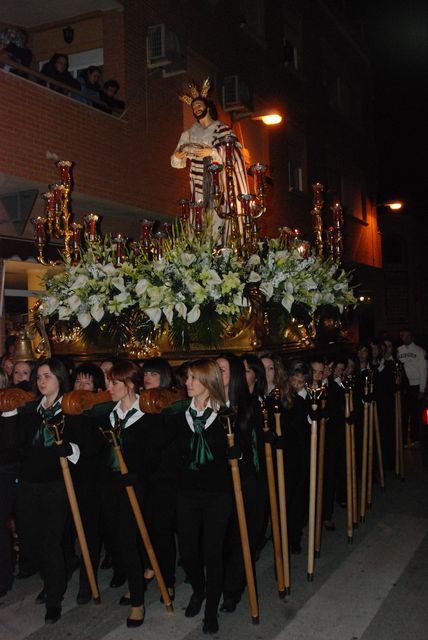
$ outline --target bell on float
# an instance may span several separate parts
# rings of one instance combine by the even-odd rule
[[[36,360],[36,357],[33,351],[31,339],[26,335],[21,335],[16,339],[15,346],[15,351],[13,357],[14,362],[21,361],[29,361]]]

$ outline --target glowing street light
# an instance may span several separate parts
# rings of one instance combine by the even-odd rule
[[[403,208],[403,203],[399,201],[387,201],[389,202],[379,203],[375,205],[378,207],[386,207],[393,211],[397,211]]]

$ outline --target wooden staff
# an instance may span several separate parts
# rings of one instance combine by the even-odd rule
[[[133,486],[126,486],[126,490],[139,531],[152,568],[157,580],[162,597],[164,603],[168,612],[173,612],[173,607],[170,595],[165,584],[149,535],[134,488]],[[128,474],[128,469],[126,465],[116,433],[111,429],[103,432],[110,442],[115,452],[119,466],[120,473],[124,476]]]
[[[239,468],[239,464],[237,459],[231,459],[230,463],[239,526],[247,587],[251,616],[253,624],[259,624],[259,610],[255,584],[254,574],[249,541],[245,510]],[[231,425],[232,410],[229,414],[222,414],[221,419],[226,421],[227,427],[227,436],[230,449],[235,445],[234,435]]]
[[[101,604],[100,596],[94,572],[91,561],[88,547],[76,496],[73,483],[71,476],[67,458],[61,456],[59,459],[69,502],[83,559],[93,599],[95,604]],[[56,424],[48,425],[55,437],[56,445],[59,446],[63,444],[61,432],[64,425],[64,419],[63,416],[61,426]]]
[[[376,442],[377,454],[378,459],[379,475],[380,486],[383,491],[385,491],[385,481],[384,474],[383,459],[381,443],[379,423],[379,418],[378,413],[377,402],[375,402],[374,407],[374,421]]]
[[[348,544],[353,544],[353,488],[352,465],[352,448],[351,425],[349,421],[350,417],[350,403],[349,390],[347,387],[345,390],[345,440],[346,462],[346,476],[347,498],[347,530]]]
[[[374,435],[374,414],[375,402],[373,398],[374,385],[373,384],[373,376],[370,381],[370,390],[371,398],[369,406],[369,419],[368,442],[368,463],[367,482],[367,509],[371,509],[373,500],[373,457]]]
[[[318,460],[317,496],[316,507],[316,517],[315,540],[315,557],[320,558],[322,526],[323,510],[324,469],[326,420],[323,412],[323,414],[320,420],[319,437]],[[326,399],[322,398],[321,403],[321,407],[324,412],[326,405]]]
[[[286,496],[283,449],[276,449],[277,472],[279,508],[282,550],[282,555],[285,589],[287,596],[290,592],[290,564],[288,538],[288,529],[286,503]],[[278,437],[282,437],[280,405],[280,390],[276,388],[274,393],[275,401],[274,413],[275,419],[275,430]]]
[[[307,386],[307,391],[311,402],[311,406],[313,414],[311,418],[311,435],[310,458],[310,475],[309,498],[308,536],[308,549],[307,572],[307,577],[308,581],[313,581],[314,571],[315,534],[315,520],[316,498],[317,462],[317,435],[318,429],[317,420],[314,416],[319,406],[320,395],[322,392],[322,388],[312,389]]]
[[[352,481],[352,502],[353,524],[353,528],[354,530],[358,528],[358,493],[357,474],[356,455],[355,432],[355,418],[352,419],[351,426],[351,459]],[[349,407],[351,416],[354,416],[353,391],[352,379],[349,383]]]
[[[367,402],[365,397],[364,402],[364,411],[363,434],[362,466],[361,473],[361,488],[360,511],[360,521],[365,522],[367,493],[367,465],[368,443],[368,433],[369,411],[369,402]],[[367,397],[369,390],[368,376],[365,377],[364,393]]]
[[[275,563],[279,597],[283,599],[286,594],[281,548],[280,531],[279,526],[277,498],[274,473],[274,469],[272,455],[272,448],[270,443],[265,441],[264,445],[265,449],[266,466],[270,507],[272,535],[273,540]],[[262,403],[262,410],[264,422],[263,430],[265,434],[269,432],[268,412],[265,403]]]

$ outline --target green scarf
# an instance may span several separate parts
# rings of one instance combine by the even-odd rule
[[[192,452],[194,452],[194,457],[190,465],[190,469],[194,471],[198,471],[200,466],[212,461],[214,458],[205,437],[205,424],[213,412],[213,408],[207,407],[201,416],[197,416],[197,411],[189,406],[188,410],[193,422],[194,432],[191,439],[190,446]]]
[[[115,427],[117,427],[117,431],[119,443],[121,447],[123,443],[122,432],[128,420],[137,412],[137,408],[131,408],[126,414],[123,419],[120,419],[116,410],[113,410],[113,412],[115,423]],[[109,465],[112,470],[116,472],[120,471],[118,462],[115,450],[114,451],[113,446],[110,450]]]
[[[58,399],[51,407],[45,408],[40,405],[38,411],[42,418],[42,422],[38,428],[32,442],[33,446],[40,447],[51,447],[55,442],[55,436],[49,428],[50,423],[55,421],[54,420],[56,412],[61,408],[61,404]]]

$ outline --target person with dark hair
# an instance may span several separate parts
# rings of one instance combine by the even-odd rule
[[[80,96],[75,96],[75,99],[86,104],[93,106],[93,100],[100,101],[100,95],[101,87],[99,83],[102,74],[100,69],[95,66],[90,66],[79,74],[77,80],[80,86],[82,92],[87,98]]]
[[[332,374],[328,379],[326,400],[327,404],[327,413],[329,418],[326,422],[324,465],[323,520],[326,531],[335,531],[335,525],[333,521],[334,505],[335,501],[342,506],[346,505],[346,466],[345,435],[345,388],[343,382],[344,374],[348,358],[337,356],[332,363]]]
[[[284,464],[287,506],[288,534],[291,553],[301,554],[301,541],[303,529],[307,521],[308,507],[309,477],[310,425],[308,418],[310,408],[305,387],[305,383],[309,380],[311,373],[309,366],[300,360],[288,363],[283,384],[284,388],[281,394],[280,410],[281,414],[281,427],[284,443]]]
[[[253,354],[246,354],[240,357],[244,365],[245,373],[250,394],[261,399],[265,398],[267,385],[265,369],[263,363],[259,357]]]
[[[146,505],[147,523],[157,558],[170,596],[174,599],[176,556],[175,534],[176,526],[176,506],[178,463],[175,443],[167,438],[167,442],[163,448],[159,467],[151,479]],[[172,369],[168,361],[160,357],[154,357],[144,361],[142,369],[144,389],[169,388],[173,387],[173,374]],[[144,577],[148,584],[154,577],[154,572],[147,558]],[[165,429],[163,415],[159,420],[159,431]]]
[[[80,90],[80,84],[72,75],[68,70],[69,61],[67,54],[55,53],[48,62],[44,64],[41,70],[41,73],[55,81],[62,83],[74,89]],[[63,94],[67,93],[66,89],[48,83],[48,86],[52,89]]]
[[[61,617],[61,602],[67,585],[67,575],[62,544],[69,511],[69,506],[62,475],[59,457],[65,457],[75,465],[80,456],[79,435],[66,416],[61,436],[63,444],[57,445],[50,426],[63,420],[61,405],[62,396],[69,388],[68,374],[62,362],[56,358],[51,358],[36,363],[36,391],[43,396],[39,400],[27,404],[22,409],[3,414],[2,418],[7,422],[7,426],[16,435],[15,447],[20,450],[20,481],[18,487],[16,511],[18,535],[27,558],[32,558],[35,567],[40,567],[44,588],[35,601],[46,604],[45,623],[55,623]]]
[[[32,53],[27,44],[28,37],[26,32],[21,28],[13,27],[9,27],[0,33],[0,58],[5,58],[9,60],[13,63],[19,64],[23,66],[29,67],[32,60]],[[25,77],[27,76],[17,70],[9,69],[14,73]]]
[[[143,383],[144,389],[156,388],[160,387],[165,388],[170,388],[173,383],[173,374],[172,369],[168,361],[160,357],[153,357],[144,361],[142,366],[143,376]]]
[[[114,364],[118,363],[118,358],[112,355],[107,355],[104,360],[102,360],[99,366],[103,373],[106,387],[107,387],[108,381],[109,380],[108,376],[110,371]]]
[[[248,192],[248,184],[245,163],[242,153],[242,148],[236,136],[232,131],[229,126],[217,119],[217,111],[213,102],[207,96],[211,85],[207,78],[199,92],[195,84],[191,83],[191,95],[180,95],[180,99],[191,107],[196,122],[193,126],[182,133],[176,148],[171,157],[171,167],[178,169],[185,169],[188,159],[190,163],[190,197],[192,201],[203,201],[205,206],[210,205],[211,193],[211,187],[210,172],[206,169],[213,161],[224,165],[226,161],[224,141],[228,137],[232,137],[235,142],[233,153],[234,164],[233,171],[233,178],[236,195]],[[224,209],[229,209],[228,199],[229,191],[224,183],[223,193],[224,197]],[[214,223],[219,227],[220,221],[215,213]],[[220,172],[220,179],[224,181],[224,172]]]
[[[75,488],[86,537],[92,565],[96,577],[99,561],[100,550],[101,524],[103,517],[103,507],[105,503],[103,499],[103,481],[105,474],[105,460],[107,455],[108,445],[99,430],[97,424],[85,416],[69,416],[69,421],[76,425],[76,429],[80,427],[81,435],[80,441],[84,450],[77,463],[72,469]],[[75,369],[73,377],[73,390],[94,392],[105,390],[105,382],[103,373],[99,367],[91,363],[83,363]],[[80,564],[79,587],[76,602],[81,605],[88,603],[92,596],[86,570],[82,558]]]
[[[242,453],[239,463],[240,476],[245,508],[250,546],[254,566],[257,543],[263,523],[264,509],[264,499],[259,478],[260,466],[260,454],[263,449],[263,419],[258,397],[251,394],[247,381],[244,363],[238,356],[230,353],[222,353],[216,358],[223,378],[226,401],[237,413],[234,422],[235,444]],[[235,609],[245,588],[246,582],[237,512],[234,508],[228,528],[225,546],[225,572],[223,588],[223,601],[220,610],[232,613]]]
[[[139,406],[139,394],[142,384],[140,367],[129,360],[120,360],[110,369],[109,376],[108,390],[115,405],[113,410],[98,419],[98,425],[107,428],[113,426],[121,432],[119,436],[123,456],[129,472],[125,477],[120,473],[116,456],[112,449],[110,461],[113,479],[111,500],[118,506],[119,517],[116,522],[119,529],[119,541],[127,577],[130,596],[128,602],[132,609],[126,621],[128,629],[142,626],[145,617],[144,598],[144,559],[141,553],[141,540],[136,521],[126,491],[126,486],[133,486],[141,508],[145,502],[150,486],[151,479],[160,464],[161,448],[164,441],[164,432],[159,427],[160,416],[143,413]]]
[[[106,385],[104,375],[100,367],[91,363],[84,363],[75,368],[72,378],[72,385],[74,390],[86,390],[91,391],[106,390]]]
[[[104,110],[109,113],[119,113],[123,111],[125,107],[125,103],[116,97],[120,89],[120,85],[118,81],[112,79],[105,82],[101,91],[100,92],[100,99],[106,106],[105,110],[100,105],[99,108]]]

